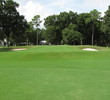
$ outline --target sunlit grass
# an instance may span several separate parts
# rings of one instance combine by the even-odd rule
[[[99,47],[93,46],[69,46],[65,45],[67,46],[44,46],[18,47],[4,48],[0,48],[0,100],[109,100],[110,96],[109,94],[110,92],[110,60],[110,49],[108,48]],[[98,50],[100,50],[96,52],[94,51],[83,51],[82,48],[94,48]],[[27,50],[19,51],[12,51],[10,50],[14,48],[27,48]]]

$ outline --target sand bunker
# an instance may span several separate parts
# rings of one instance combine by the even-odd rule
[[[98,51],[98,50],[91,48],[85,48],[81,50],[92,51]]]
[[[12,51],[16,51],[27,50],[26,48],[17,48],[15,49],[10,50]]]

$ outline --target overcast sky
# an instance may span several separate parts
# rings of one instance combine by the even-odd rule
[[[96,9],[101,12],[103,13],[107,10],[109,5],[110,5],[110,0],[13,0],[16,1],[18,4],[19,2],[20,7],[19,5],[18,12],[19,10],[20,14],[24,15],[27,20],[28,21],[32,21],[30,20],[34,17],[32,16],[39,15],[40,15],[42,19],[45,18],[50,15],[55,14],[59,14],[60,12],[67,11],[71,11],[69,10],[80,13],[87,12],[89,12],[94,9]]]

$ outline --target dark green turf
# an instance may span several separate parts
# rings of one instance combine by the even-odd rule
[[[92,51],[82,51],[81,49],[86,47],[90,47],[91,46],[36,46],[32,47],[22,47],[28,49],[24,51],[11,51],[9,50],[13,48],[0,48],[0,100],[109,100],[110,98],[110,49],[108,48],[96,47],[91,47],[96,49],[100,50],[96,52]],[[21,47],[16,47],[19,48],[23,48]]]

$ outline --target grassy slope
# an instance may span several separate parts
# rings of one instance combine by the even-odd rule
[[[109,100],[110,96],[109,94],[110,92],[110,50],[107,48],[93,47],[101,51],[96,52],[86,51],[79,50],[85,47],[81,46],[39,46],[37,47],[29,48],[28,50],[24,51],[14,51],[16,52],[8,51],[5,47],[4,51],[1,47],[0,52],[0,100]]]

